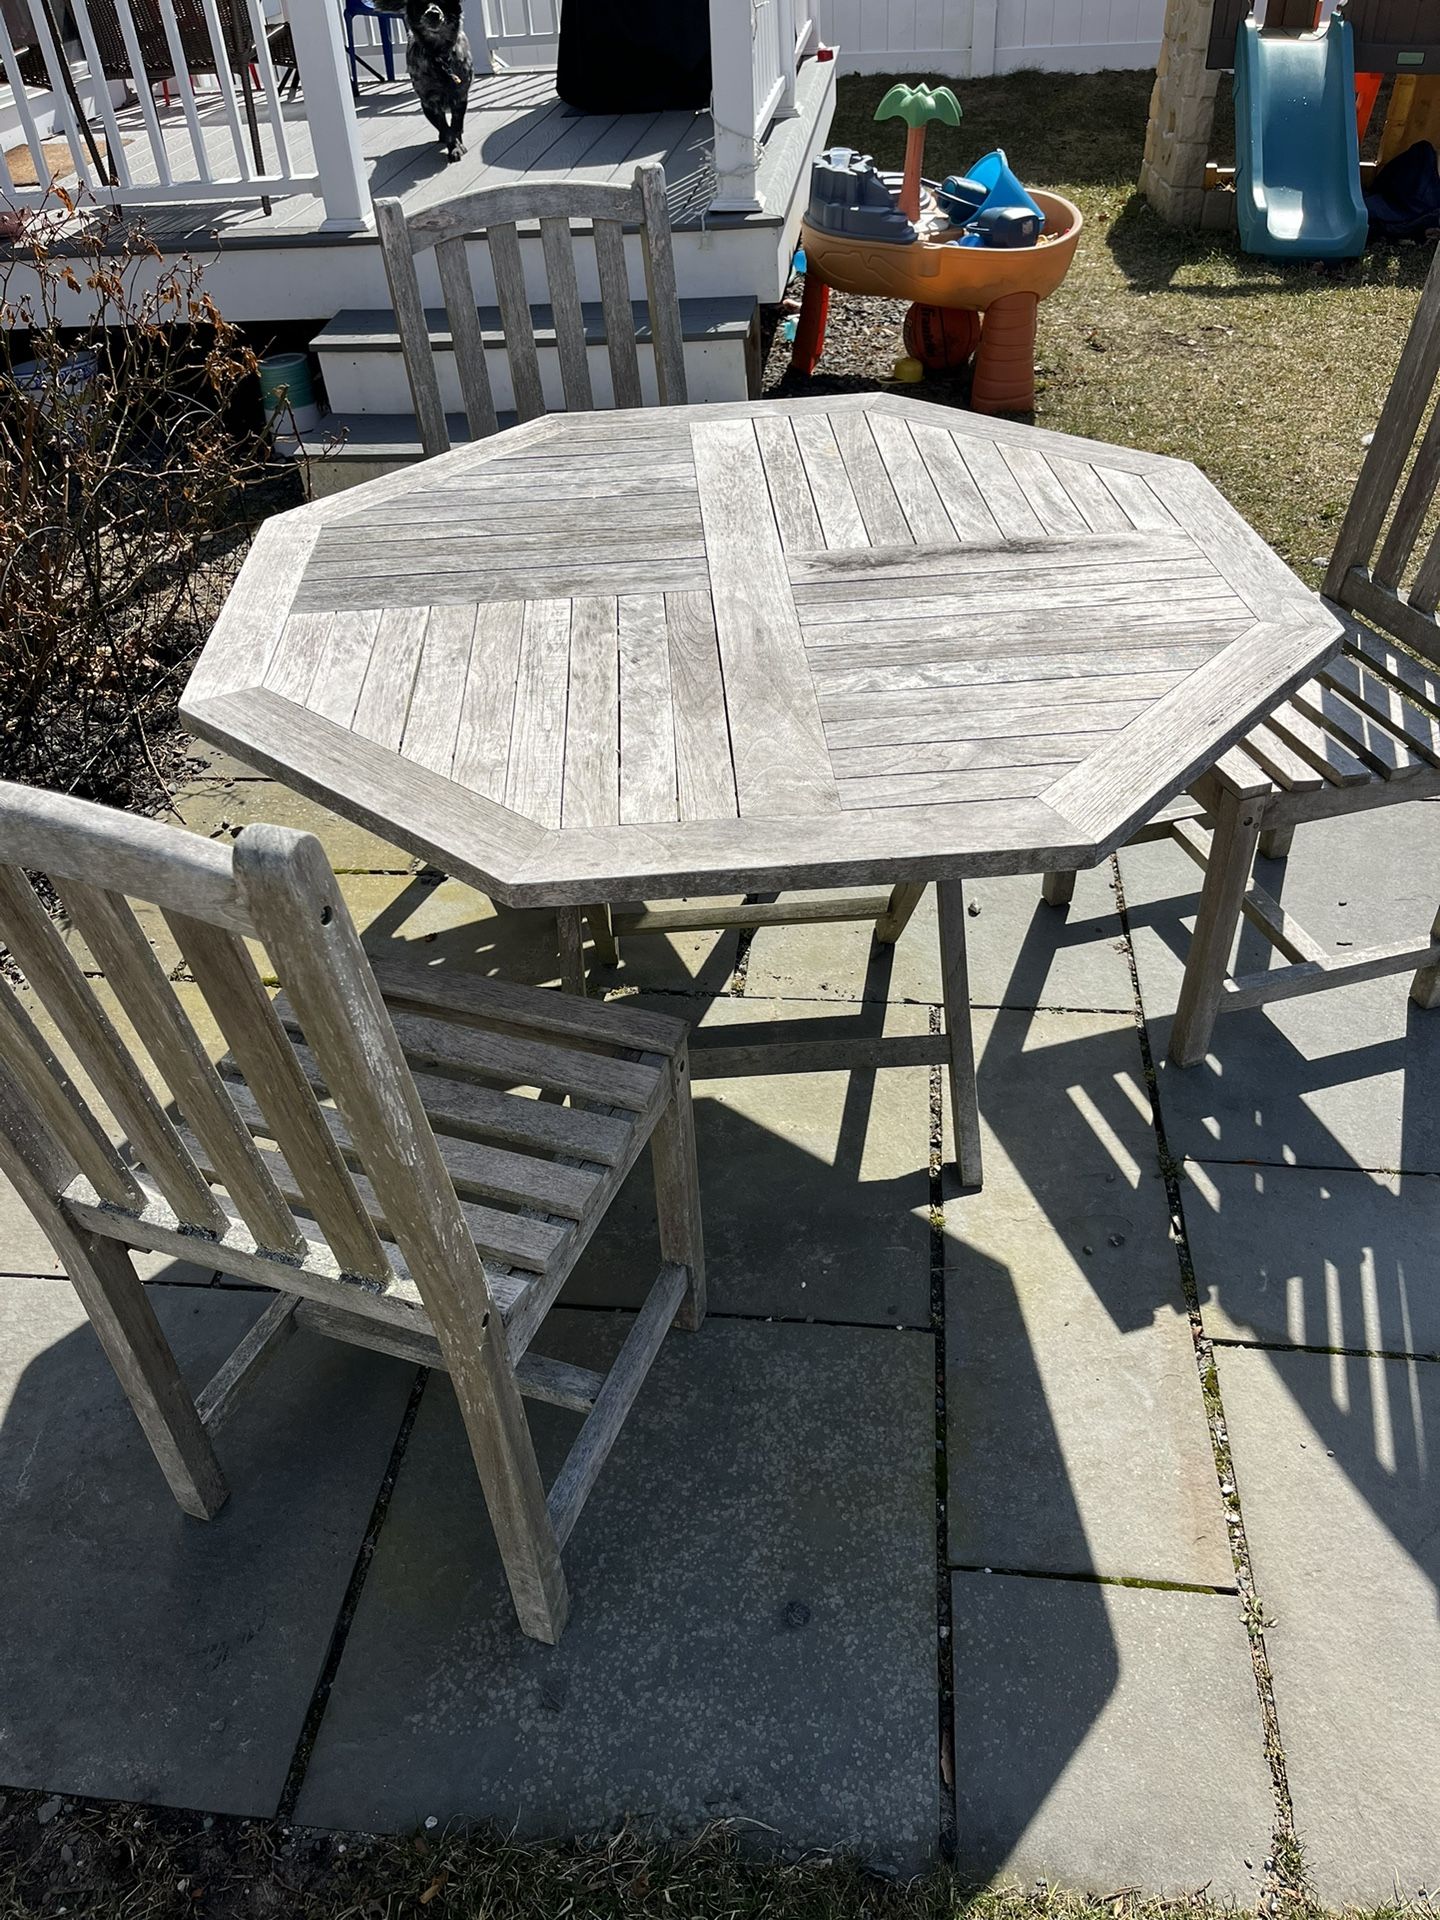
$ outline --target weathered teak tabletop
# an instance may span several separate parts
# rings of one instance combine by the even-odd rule
[[[1192,465],[979,417],[886,393],[632,413],[552,416],[270,521],[262,530],[181,705],[194,729],[509,904],[569,906],[650,897],[940,880],[949,987],[964,988],[959,883],[967,876],[1095,863],[1335,650],[1341,629]]]

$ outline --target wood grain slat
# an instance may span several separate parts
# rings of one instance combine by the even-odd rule
[[[1322,673],[1321,680],[1341,691],[1355,707],[1380,722],[1405,745],[1433,765],[1440,765],[1440,718],[1408,700],[1390,680],[1347,653],[1340,654]]]
[[[1085,682],[1101,694],[1110,678],[1187,671],[1204,664],[1225,642],[1215,640],[1147,647],[1130,646],[1053,654],[1017,651],[1009,654],[899,662],[879,653],[861,665],[837,666],[829,664],[829,651],[816,651],[810,658],[822,712],[835,696],[1003,685],[1031,686],[1037,698],[1044,698],[1049,686],[1058,681]]]
[[[866,620],[803,626],[808,657],[815,672],[831,665],[866,665],[872,657],[898,662],[970,657],[980,654],[1023,651],[1032,644],[1060,653],[1099,645],[1117,651],[1149,645],[1171,632],[1223,645],[1239,637],[1254,624],[1248,608],[1234,597],[1227,600],[1169,602],[1142,609],[1133,607],[1097,608],[1080,631],[1066,635],[1052,609],[1014,612],[968,612],[933,616],[930,602],[914,602],[915,616],[878,627]]]
[[[411,605],[422,590],[431,606],[533,597],[553,600],[639,589],[655,592],[694,590],[709,584],[703,558],[644,560],[643,580],[637,580],[637,561],[606,560],[589,563],[580,557],[566,562],[528,563],[523,559],[513,567],[489,567],[429,574],[422,580],[413,576],[357,581],[339,575],[304,590],[307,600],[323,599],[337,609],[378,608],[387,611]]]
[[[679,818],[683,820],[735,817],[739,810],[713,604],[708,593],[666,595],[665,606],[670,656]]]
[[[962,543],[975,542],[986,544],[1003,538],[1003,532],[960,453],[953,435],[938,426],[910,421],[908,426],[915,445],[943,503],[955,535]]]
[[[677,780],[669,644],[663,596],[635,594],[619,598],[620,822],[642,824],[674,820],[677,816]]]
[[[1318,791],[1326,785],[1323,776],[1300,754],[1269,726],[1261,723],[1251,729],[1233,752],[1243,752],[1254,761],[1284,790],[1297,792]]]
[[[917,545],[932,545],[947,549],[954,540],[955,530],[935,482],[915,442],[908,422],[896,415],[878,413],[868,417],[871,433],[907,524],[910,540]]]
[[[960,703],[938,712],[927,702],[896,711],[867,711],[826,720],[826,735],[832,749],[1007,738],[1018,741],[1059,731],[1060,714],[1031,700],[1022,705],[995,706],[982,713]],[[1125,701],[1100,698],[1069,703],[1063,714],[1064,725],[1082,733],[1115,736],[1147,712],[1154,703],[1148,699]]]
[[[397,749],[404,732],[431,609],[427,606],[406,605],[389,608],[382,614],[351,726],[354,732],[383,748]]]
[[[509,751],[505,789],[505,806],[549,828],[560,824],[563,784],[571,619],[569,599],[531,599],[524,606],[513,718],[509,733]]]
[[[951,433],[950,438],[991,514],[1007,539],[1028,540],[1041,538],[1046,530],[1014,476],[998,445],[988,440]]]
[[[911,545],[915,542],[879,450],[866,412],[845,412],[832,415],[830,424],[858,505],[869,542],[874,546]]]
[[[787,551],[819,549],[825,541],[791,420],[781,416],[761,416],[754,424],[775,517],[783,546]]]
[[[748,420],[694,425],[692,435],[709,556],[718,645],[724,678],[739,810],[776,815],[831,812],[838,807],[816,700],[754,428]]]
[[[834,436],[829,418],[816,412],[795,416],[791,423],[827,548],[853,548],[868,545],[868,534],[843,456]]]
[[[847,623],[861,617],[880,624],[911,619],[934,619],[959,614],[1003,614],[1052,609],[1061,612],[1135,605],[1143,610],[1165,591],[1164,582],[1153,578],[1098,579],[1093,572],[1082,581],[1067,579],[1061,571],[1048,585],[1032,579],[1021,585],[962,580],[928,583],[913,580],[864,586],[796,588],[796,607],[809,639],[826,623]],[[1198,575],[1184,583],[1188,600],[1210,602],[1230,611],[1240,604],[1223,579]]]
[[[1217,578],[1215,567],[1178,528],[1169,537],[1141,535],[1134,532],[1063,539],[1045,538],[1014,543],[1003,542],[992,530],[992,539],[957,556],[952,541],[895,548],[819,549],[786,553],[787,570],[797,589],[818,585],[919,580],[938,593],[991,586],[998,576],[1052,584],[1058,571],[1088,578],[1098,568],[1101,578]]]
[[[1332,785],[1354,787],[1368,784],[1372,778],[1371,771],[1358,756],[1307,716],[1298,712],[1289,701],[1284,701],[1268,716],[1266,724],[1287,744],[1319,771],[1324,779]]]
[[[406,723],[400,746],[404,758],[445,777],[450,774],[462,712],[462,702],[458,695],[466,684],[478,610],[464,606],[432,608],[428,620]]]
[[[1402,780],[1414,777],[1426,764],[1421,756],[1411,751],[1387,726],[1353,705],[1334,688],[1316,679],[1305,683],[1292,692],[1289,700],[1296,711],[1326,729],[1386,780]]]
[[[1189,669],[1172,667],[1154,671],[1119,672],[1100,677],[1087,676],[1073,679],[977,681],[961,687],[869,690],[857,693],[820,691],[820,707],[828,734],[834,722],[872,718],[878,723],[914,713],[960,720],[983,716],[995,711],[1017,709],[1024,703],[1059,713],[1062,709],[1114,702],[1126,704],[1159,699],[1187,677]],[[963,737],[963,728],[947,737]]]
[[[264,675],[263,684],[282,698],[305,704],[316,674],[334,615],[327,613],[299,613],[286,621]]]
[[[880,807],[936,806],[1039,796],[1070,763],[1044,763],[1022,768],[972,769],[949,772],[925,772],[909,775],[839,779],[837,783],[842,809],[849,811]]]
[[[1051,534],[1073,534],[1087,531],[1086,522],[1055,474],[1043,453],[1032,446],[1001,446],[1001,455],[1041,526]]]
[[[936,772],[957,772],[969,769],[1022,768],[1045,763],[1057,769],[1083,759],[1093,746],[1103,741],[1105,734],[1089,734],[1068,727],[1055,732],[1019,738],[1011,736],[841,748],[831,748],[837,781]]]
[[[306,703],[307,710],[348,729],[352,720],[371,657],[381,616],[378,610],[368,611],[344,611],[328,616],[329,624]]]
[[[504,800],[525,605],[519,599],[482,604],[475,611],[470,658],[459,701],[460,714],[450,775],[458,784],[498,802]]]
[[[1139,531],[1162,533],[1173,530],[1178,524],[1177,519],[1144,476],[1103,464],[1095,464],[1094,472],[1125,513],[1130,523]]]
[[[1279,620],[1321,618],[1318,598],[1310,592],[1197,470],[1179,465],[1148,484],[1256,614],[1257,619],[1272,623]]]
[[[572,606],[562,819],[562,825],[607,826],[619,821],[620,705],[618,603],[614,597],[577,597]]]
[[[1117,532],[1127,530],[1132,524],[1129,517],[1092,467],[1085,462],[1052,456],[1049,462],[1051,470],[1088,526],[1095,532]]]

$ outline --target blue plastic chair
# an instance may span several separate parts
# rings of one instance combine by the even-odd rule
[[[396,77],[392,28],[400,25],[402,15],[399,10],[377,4],[377,0],[344,0],[345,26],[352,90],[359,94],[361,68],[378,81],[382,75],[357,48],[355,36],[357,19],[374,18],[380,22],[380,49],[384,64],[384,79],[393,83]]]

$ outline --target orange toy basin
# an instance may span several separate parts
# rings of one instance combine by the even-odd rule
[[[1031,189],[1031,196],[1045,215],[1044,239],[1037,246],[1016,248],[946,246],[923,239],[907,245],[882,242],[814,229],[806,220],[800,237],[809,264],[827,285],[843,292],[894,297],[933,306],[966,308],[981,311],[1008,295],[1027,292],[1042,300],[1058,287],[1070,266],[1084,221],[1078,208],[1057,193]]]

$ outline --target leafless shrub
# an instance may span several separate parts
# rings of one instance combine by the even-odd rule
[[[255,367],[254,355],[206,294],[199,263],[162,256],[140,227],[100,212],[80,221],[64,196],[56,209],[19,217],[19,231],[0,255],[0,769],[6,776],[120,802],[152,797],[160,775],[153,740],[168,731],[188,666],[207,635],[242,558],[255,520],[275,503],[260,431],[240,424],[236,398]]]

